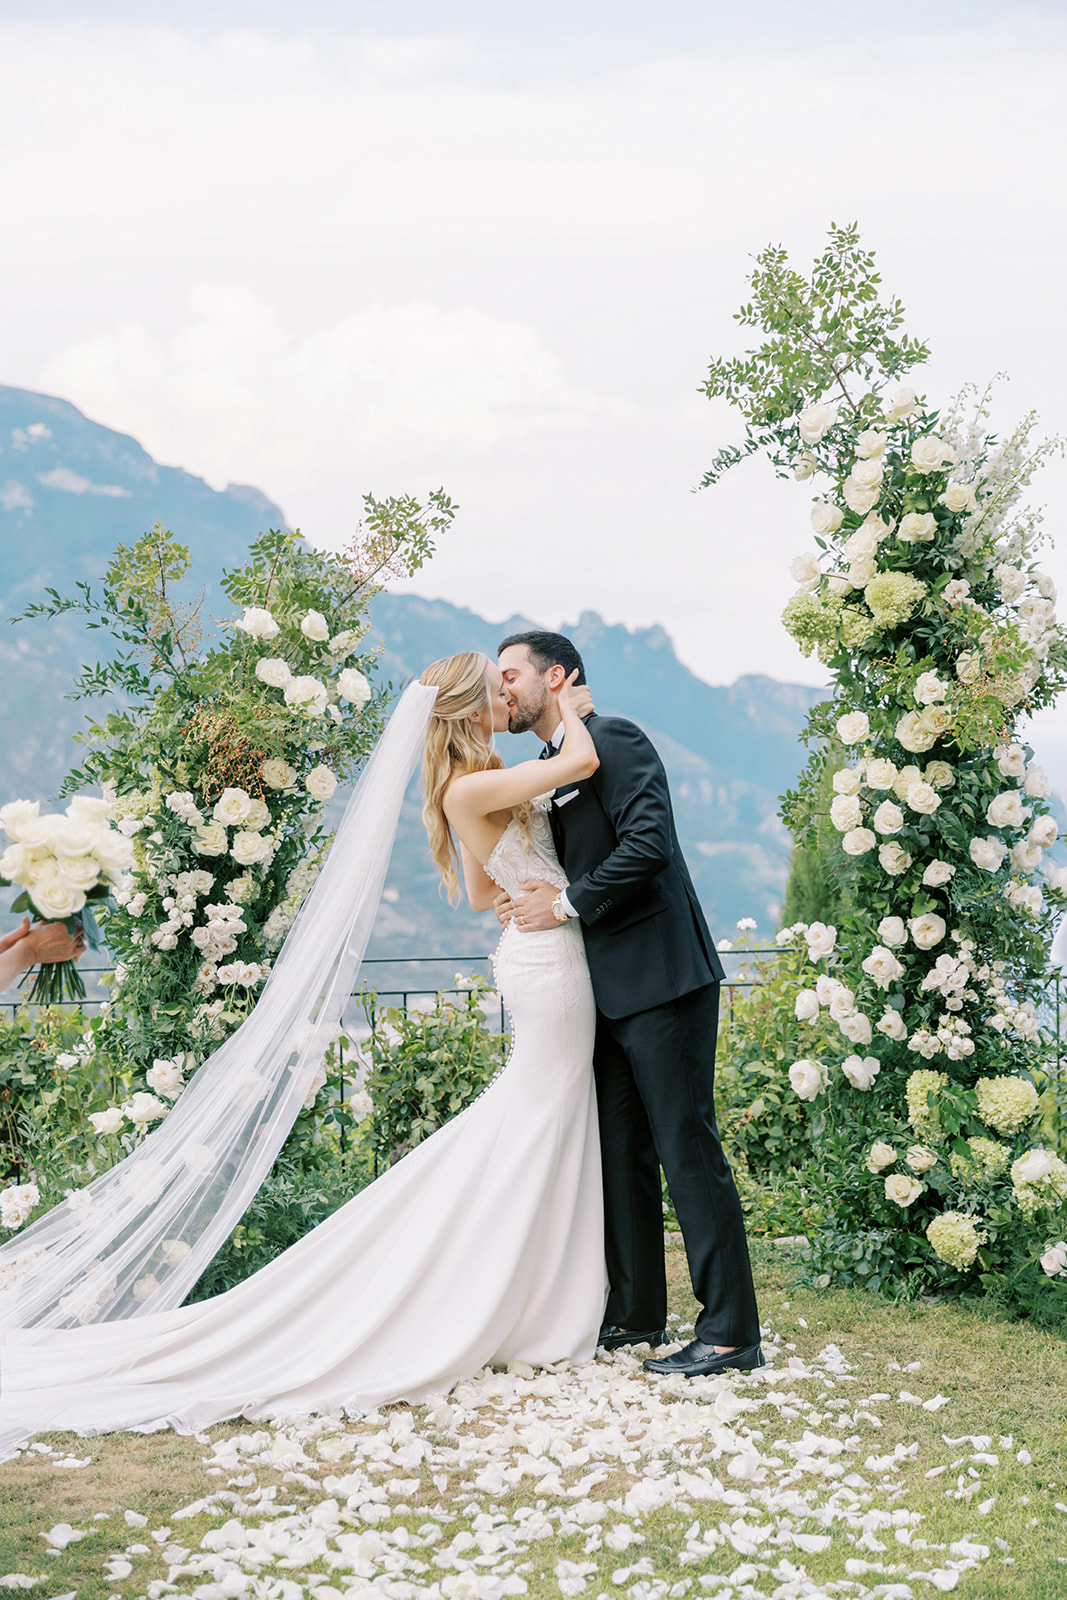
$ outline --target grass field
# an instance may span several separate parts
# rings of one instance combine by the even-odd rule
[[[0,1587],[87,1600],[180,1594],[215,1600],[248,1594],[270,1600],[327,1600],[362,1593],[412,1600],[429,1590],[450,1600],[493,1600],[506,1595],[746,1600],[879,1595],[899,1600],[953,1590],[990,1600],[1061,1600],[1067,1593],[1067,1344],[1057,1337],[955,1303],[895,1307],[859,1291],[818,1293],[796,1287],[796,1261],[788,1248],[760,1245],[755,1253],[762,1312],[775,1355],[770,1375],[699,1381],[649,1380],[626,1352],[584,1369],[483,1375],[438,1404],[393,1408],[358,1422],[320,1422],[291,1429],[233,1422],[202,1436],[47,1437],[0,1469]],[[669,1248],[675,1325],[682,1331],[693,1313],[680,1245]]]

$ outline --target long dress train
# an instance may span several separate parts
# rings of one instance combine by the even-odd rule
[[[601,1182],[592,1058],[595,1012],[579,924],[572,922],[542,933],[504,932],[496,957],[497,982],[513,1020],[514,1038],[507,1066],[480,1098],[305,1237],[239,1286],[211,1300],[132,1320],[55,1330],[29,1329],[9,1333],[0,1348],[0,1450],[45,1429],[90,1433],[170,1427],[189,1433],[231,1416],[275,1417],[360,1410],[444,1391],[482,1367],[520,1359],[536,1364],[592,1357],[605,1301]],[[530,876],[564,885],[545,816],[537,811],[527,832],[512,821],[489,860],[490,874],[511,893]]]

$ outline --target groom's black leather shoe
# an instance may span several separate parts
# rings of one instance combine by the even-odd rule
[[[598,1347],[609,1350],[646,1344],[653,1348],[657,1348],[669,1342],[665,1330],[643,1331],[625,1330],[615,1325],[606,1325],[601,1328],[598,1338]]]
[[[711,1375],[733,1369],[747,1371],[766,1365],[760,1343],[718,1354],[713,1346],[695,1339],[678,1351],[662,1357],[646,1359],[643,1363],[644,1370],[659,1374],[694,1376]]]

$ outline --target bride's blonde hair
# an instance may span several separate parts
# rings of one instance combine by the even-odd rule
[[[504,763],[497,752],[478,738],[471,728],[470,717],[489,708],[490,700],[487,673],[489,658],[481,652],[468,651],[431,663],[422,674],[419,682],[439,689],[426,736],[422,768],[422,782],[425,799],[422,813],[432,852],[452,904],[459,898],[458,851],[443,809],[443,795],[454,775],[503,767]]]

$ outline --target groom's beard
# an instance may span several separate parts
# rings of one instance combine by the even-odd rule
[[[548,704],[548,691],[543,688],[539,696],[528,695],[522,698],[515,697],[514,704],[509,710],[508,728],[510,733],[519,734],[532,730],[540,720]]]

